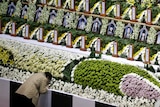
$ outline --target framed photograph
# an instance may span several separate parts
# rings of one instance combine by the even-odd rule
[[[116,4],[116,18],[120,19],[119,18],[121,17],[120,8],[120,4]]]
[[[85,44],[86,46],[85,40],[85,36],[81,36],[81,43],[80,47],[81,45],[80,50],[86,51],[86,47]]]
[[[37,11],[36,9],[35,17],[35,21],[39,21],[38,20],[41,14],[42,8],[40,7],[38,7]]]
[[[83,14],[78,20],[77,30],[78,29],[84,30],[84,29],[87,24],[87,20],[85,16]]]
[[[54,33],[53,44],[56,44],[57,46],[58,42],[58,31],[56,30],[54,30]]]
[[[96,48],[95,49],[96,53],[100,53],[101,51],[101,40],[102,39],[98,38],[96,44]]]
[[[50,12],[49,17],[48,23],[49,22],[51,24],[52,24],[54,20],[57,15],[56,11],[52,9]]]
[[[43,38],[43,30],[45,30],[41,27],[40,29],[39,27],[39,36],[38,40],[39,42],[43,42],[44,41]]]
[[[100,5],[102,5],[101,16],[106,16],[106,4],[105,0],[102,0],[102,4]]]
[[[128,54],[127,60],[128,59],[129,60],[133,60],[133,45],[129,45]]]
[[[90,4],[89,6],[90,1],[89,0],[85,0],[85,11],[86,13],[90,13]]]
[[[12,36],[16,36],[16,23],[14,21],[12,24],[12,27],[11,30],[12,28],[11,33]]]
[[[74,11],[75,9],[75,0],[71,0],[71,9],[69,9]]]
[[[29,25],[27,23],[25,26],[25,32],[24,39],[29,39]]]
[[[21,14],[21,18],[25,18],[25,16],[27,12],[28,7],[29,6],[25,5],[24,6],[22,9]]]
[[[66,46],[70,48],[72,48],[72,37],[71,33],[68,33],[66,38],[67,38],[66,42]]]
[[[160,31],[158,32],[157,32],[156,36],[157,36],[156,40],[156,44],[160,44]]]
[[[62,7],[62,0],[58,0],[58,4],[57,7],[60,8]]]
[[[16,5],[15,7],[14,2],[12,2],[8,5],[7,14],[8,16],[12,16],[16,8]]]
[[[131,21],[136,21],[136,7],[134,6],[132,6],[131,19]]]
[[[100,31],[101,26],[102,24],[100,20],[98,19],[100,18],[96,18],[93,22],[92,27],[92,32],[99,33]]]
[[[107,35],[112,36],[113,36],[116,29],[116,25],[114,21],[112,19],[111,21],[108,25],[107,30]]]
[[[125,38],[129,39],[132,33],[133,33],[133,29],[130,23],[129,24],[125,26],[124,31],[124,38]]]
[[[145,57],[144,55],[145,59],[145,63],[148,63],[146,64],[150,63],[150,49],[148,48],[146,48],[145,53]]]
[[[151,9],[147,9],[147,19],[146,23],[149,24],[153,23],[152,22],[152,16]]]
[[[68,12],[64,15],[63,20],[63,26],[66,27],[69,23],[67,21],[67,17],[69,17],[70,13]]]
[[[148,30],[147,30],[146,26],[142,26],[144,27],[140,29],[140,31],[138,39],[139,41],[146,42],[148,34]]]
[[[118,45],[116,41],[113,43],[113,55],[111,56],[115,57],[118,57]]]

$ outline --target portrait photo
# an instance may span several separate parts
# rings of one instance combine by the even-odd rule
[[[113,36],[116,29],[116,25],[114,21],[112,20],[108,23],[107,30],[107,35],[112,36]]]
[[[129,24],[125,26],[124,31],[124,38],[128,38],[128,40],[133,32],[133,29],[131,25]]]
[[[101,20],[100,22],[99,18],[97,18],[93,21],[92,28],[92,32],[100,33],[98,32],[100,32],[101,24]]]
[[[39,21],[38,20],[41,14],[42,8],[40,7],[38,7],[37,11],[36,9],[35,17],[35,21]]]
[[[144,27],[140,29],[139,36],[138,40],[144,42],[146,42],[148,34],[148,30],[147,30],[146,26],[142,26]]]
[[[84,30],[84,29],[87,24],[87,20],[83,14],[78,20],[77,30],[78,29]]]
[[[157,36],[156,43],[156,44],[160,44],[160,31],[155,35]]]
[[[22,9],[21,14],[21,18],[25,18],[25,16],[27,12],[28,7],[29,6],[25,5],[24,6]]]
[[[8,16],[12,16],[16,8],[15,4],[13,3],[15,2],[11,2],[8,6],[7,14]]]
[[[49,16],[49,21],[48,21],[51,25],[53,22],[53,21],[57,15],[58,14],[54,11],[56,10],[51,10]]]
[[[64,27],[68,25],[67,18],[68,16],[69,18],[70,13],[68,12],[64,15],[63,20],[63,25]]]

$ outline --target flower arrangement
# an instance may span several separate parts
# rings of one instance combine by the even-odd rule
[[[134,73],[129,73],[131,74],[124,75],[120,84],[120,88],[121,90],[125,95],[130,96],[134,98],[138,97],[138,98],[142,97],[148,99],[154,99],[158,100],[160,96],[160,91],[159,87],[158,87],[146,79]]]
[[[49,37],[51,37],[52,40],[54,37],[54,30],[52,30],[50,31],[46,34],[45,40],[44,38],[44,42],[47,42]]]
[[[48,5],[52,5],[56,7],[58,6],[58,0],[50,0],[48,3]]]
[[[56,16],[54,21],[53,19],[53,24],[60,26],[61,26],[63,21],[64,11],[65,10],[61,9],[57,11],[57,16]]]
[[[36,38],[37,37],[39,29],[39,27],[35,28],[37,29],[33,29],[35,30],[31,32],[30,39],[34,39],[33,38],[36,34]]]
[[[94,13],[95,9],[99,8],[98,9],[98,13],[101,13],[101,2],[100,1],[96,3],[95,3],[93,7],[91,8],[90,12],[93,13]]]
[[[102,19],[102,25],[101,29],[100,34],[105,35],[106,33],[107,26],[108,22],[108,19]]]
[[[154,105],[156,101],[152,99],[153,100],[146,99],[142,97],[143,98],[137,98],[137,97],[134,99],[130,97],[126,96],[119,96],[112,93],[109,93],[103,90],[97,90],[90,87],[83,88],[82,85],[77,84],[73,83],[65,82],[60,80],[52,79],[52,84],[50,88],[51,89],[65,92],[76,95],[86,98],[93,99],[101,102],[108,103],[116,105],[120,107],[128,106],[137,107],[141,107],[142,105],[146,107],[154,107]],[[24,71],[19,69],[6,67],[0,66],[0,77],[13,80],[15,81],[24,82],[27,78],[33,74],[34,73]]]
[[[77,47],[77,43],[81,40],[81,36],[77,37],[73,42],[73,47],[76,48]]]
[[[129,48],[130,45],[125,45],[127,46],[123,47],[123,49],[119,51],[118,52],[118,56],[121,56],[122,54],[128,56]]]
[[[124,25],[122,22],[117,22],[117,28],[116,26],[115,36],[117,36],[121,38],[123,37]]]
[[[47,8],[46,4],[43,8],[43,9],[40,16],[38,20],[38,22],[42,24],[47,23],[49,16],[49,11],[51,11]]]
[[[113,45],[114,41],[110,42],[109,42],[102,51],[103,55],[104,54],[109,50],[110,53],[113,53]]]
[[[87,25],[85,26],[85,30],[86,32],[90,32],[91,31],[92,23],[93,19],[92,16],[89,16],[87,19]]]
[[[83,8],[85,11],[85,0],[81,0],[77,8],[76,7],[76,11],[81,11]]]
[[[18,0],[16,5],[16,9],[14,13],[14,16],[20,17],[21,14],[22,4],[20,0]]]
[[[17,68],[27,70],[27,71],[38,72],[50,71],[55,77],[63,78],[63,74],[62,72],[65,66],[64,65],[69,61],[77,58],[78,57],[82,57],[85,55],[81,55],[74,53],[67,52],[60,50],[56,50],[56,51],[53,49],[37,46],[29,44],[22,43],[15,41],[17,42],[11,41],[13,40],[2,39],[3,42],[0,43],[0,46],[2,46],[8,49],[13,53],[14,57],[14,66]],[[5,59],[7,59],[6,57]]]
[[[136,61],[139,57],[141,55],[143,55],[143,56],[141,56],[141,57],[144,62],[144,57],[143,57],[145,52],[146,48],[147,47],[143,47],[141,48],[140,49],[140,50],[136,52],[133,56],[133,57]]]
[[[21,25],[16,31],[16,34],[19,34],[21,30],[22,32],[22,36],[24,36],[25,30],[25,24]]]
[[[29,6],[27,10],[26,17],[27,21],[34,21],[35,12],[36,10],[36,6],[34,2],[29,2]]]
[[[2,3],[0,3],[0,15],[6,14],[7,12],[7,11],[9,0],[5,1],[7,0],[2,0]]]
[[[4,31],[3,29],[3,33],[7,33],[6,32],[9,27],[9,32],[11,30],[12,22],[11,21],[9,22],[5,25]]]
[[[64,9],[67,8],[67,5],[70,10],[71,6],[71,0],[66,0],[63,6]]]
[[[147,42],[149,44],[154,44],[156,40],[156,30],[152,27],[151,27],[148,33]]]

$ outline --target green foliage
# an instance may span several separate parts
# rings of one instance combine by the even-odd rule
[[[47,23],[48,22],[49,14],[49,10],[46,5],[43,7],[43,9],[40,16],[38,20],[39,23],[44,24],[42,23]]]
[[[7,0],[3,0],[1,4],[0,2],[0,15],[3,15],[7,13],[7,11],[9,0],[5,1]]]
[[[14,57],[11,51],[10,51],[6,49],[1,46],[0,47],[0,65],[5,65],[6,66],[7,65],[8,66],[13,64],[14,62]]]
[[[14,16],[20,17],[21,14],[22,4],[20,0],[18,0],[17,4],[16,5],[16,9],[14,13]]]
[[[35,3],[31,2],[29,2],[29,6],[27,10],[26,16],[27,18],[26,17],[27,21],[34,21],[35,11],[36,11],[36,7]]]
[[[85,58],[84,57],[78,60],[76,59],[71,62],[66,66],[65,65],[65,69],[62,71],[64,75],[63,80],[69,82],[71,81],[71,75],[70,77],[72,69],[81,61],[83,61]]]
[[[159,87],[160,87],[160,86],[159,82],[155,79],[149,74],[144,70],[141,69],[134,66],[129,65],[121,64],[114,62],[107,61],[103,60],[85,60],[87,61],[82,61],[77,67],[74,72],[74,82],[78,84],[80,84],[84,87],[89,86],[95,89],[101,89],[105,90],[110,93],[113,93],[117,95],[123,95],[119,89],[119,83],[121,82],[121,78],[125,75],[131,73],[135,73],[147,79]]]

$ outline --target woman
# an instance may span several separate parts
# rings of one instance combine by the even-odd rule
[[[30,77],[16,90],[13,101],[13,107],[36,107],[38,102],[39,96],[40,94],[48,92],[47,91],[47,89],[50,82],[52,78],[52,75],[48,72],[44,72],[40,73],[36,73],[34,74]]]

